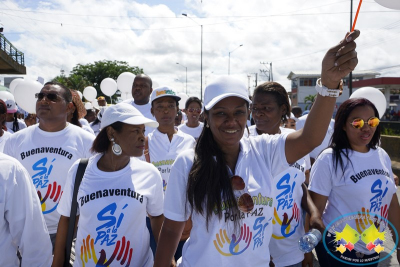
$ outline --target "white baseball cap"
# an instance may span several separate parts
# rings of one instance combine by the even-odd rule
[[[172,97],[176,99],[177,101],[181,100],[181,97],[178,96],[174,89],[173,89],[169,87],[160,87],[153,90],[151,95],[150,100],[151,103],[155,100],[162,97]]]
[[[204,106],[205,110],[209,110],[217,103],[225,98],[229,97],[234,96],[241,98],[245,100],[250,104],[253,102],[249,99],[248,90],[246,84],[239,80],[235,78],[228,76],[221,76],[208,85],[205,89],[204,96]]]
[[[110,106],[105,110],[101,120],[101,128],[103,129],[108,126],[118,121],[124,123],[134,125],[139,125],[144,124],[145,126],[149,126],[155,128],[159,126],[158,122],[149,119],[143,116],[141,112],[131,105],[126,103],[120,103],[116,105]]]

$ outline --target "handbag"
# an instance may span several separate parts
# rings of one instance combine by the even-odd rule
[[[79,163],[76,175],[74,186],[73,196],[72,200],[71,209],[68,228],[66,244],[66,250],[64,263],[64,267],[70,267],[73,265],[75,258],[75,244],[73,244],[73,240],[74,236],[76,220],[77,204],[77,198],[78,190],[87,166],[88,162],[88,158],[82,158]]]

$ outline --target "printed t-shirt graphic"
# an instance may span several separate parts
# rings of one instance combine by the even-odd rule
[[[301,205],[301,201],[303,194],[302,185],[305,180],[305,171],[310,169],[309,156],[307,155],[296,162],[283,172],[274,177],[273,184],[274,214],[272,222],[273,228],[272,238],[269,245],[270,252],[275,266],[289,266],[301,262],[304,258],[304,253],[298,249],[298,241],[305,232],[303,222]],[[280,128],[281,134],[288,134],[296,130],[285,128]],[[250,128],[250,136],[258,136],[255,125]],[[290,253],[290,257],[286,256]]]
[[[153,266],[153,256],[149,244],[149,233],[146,227],[145,217],[147,213],[154,217],[163,214],[163,201],[162,182],[159,172],[152,166],[136,158],[132,158],[129,164],[121,170],[114,172],[102,172],[97,167],[97,163],[102,155],[98,154],[90,159],[78,192],[78,204],[79,224],[76,245],[76,255],[75,266]],[[57,210],[61,215],[69,217],[71,206],[75,176],[79,162],[77,160],[72,167],[68,175],[64,193]]]
[[[194,128],[188,127],[186,123],[184,123],[178,126],[178,129],[183,132],[193,137],[197,141],[203,129],[205,123],[199,122],[199,126]]]
[[[4,149],[4,153],[16,158],[28,171],[36,188],[42,206],[42,210],[50,234],[56,233],[58,223],[60,216],[56,211],[63,189],[68,171],[76,159],[91,157],[90,148],[95,137],[91,134],[72,124],[68,124],[66,128],[58,132],[45,132],[35,125],[14,134],[8,139]]]
[[[188,176],[193,163],[194,155],[193,149],[180,153],[171,170],[170,181],[166,191],[164,210],[164,214],[166,218],[177,221],[186,221],[191,214],[193,225],[189,238],[184,245],[180,264],[184,266],[246,266],[250,263],[255,266],[267,266],[270,259],[268,246],[272,233],[273,205],[272,192],[272,181],[275,176],[289,167],[286,160],[284,149],[286,135],[274,136],[263,135],[255,137],[243,138],[240,142],[240,150],[236,168],[233,173],[243,178],[248,191],[254,202],[254,209],[248,213],[239,212],[234,214],[227,210],[226,204],[222,202],[222,219],[215,215],[210,219],[207,230],[205,216],[191,210],[190,206],[186,200],[186,192]],[[234,229],[234,221],[239,222],[237,229]]]
[[[157,128],[153,132],[149,133],[148,138],[149,150],[151,163],[158,169],[160,173],[163,180],[163,187],[165,192],[167,186],[170,174],[171,167],[178,155],[180,153],[195,146],[195,142],[194,138],[178,130],[177,134],[174,134],[172,140],[170,141],[167,134],[163,134]],[[144,155],[140,158],[145,161]]]
[[[323,221],[326,226],[341,216],[350,213],[369,214],[372,218],[376,215],[383,218],[387,219],[389,205],[397,189],[395,185],[392,171],[390,158],[382,148],[378,147],[377,149],[371,149],[366,153],[362,153],[350,150],[351,164],[343,157],[344,166],[347,166],[343,175],[339,167],[336,173],[332,164],[332,149],[327,149],[322,152],[312,169],[311,173],[309,190],[325,196],[329,196],[327,205],[322,217]],[[357,218],[352,220],[347,220],[345,224],[338,225],[335,231],[341,233],[345,230],[346,224],[358,233],[359,237],[353,245],[356,251],[369,255],[376,252],[369,249],[362,239],[361,234],[371,226],[370,220],[360,220]],[[386,224],[382,223],[379,228],[379,232],[385,231]]]

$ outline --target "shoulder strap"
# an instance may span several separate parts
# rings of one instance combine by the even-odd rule
[[[149,149],[148,138],[146,135],[145,140],[145,148],[144,152],[145,158],[148,163],[151,163],[150,158]]]
[[[73,196],[71,205],[71,209],[68,228],[66,246],[65,262],[64,266],[70,266],[69,262],[71,251],[72,242],[75,229],[76,218],[77,208],[77,196],[79,187],[86,169],[88,163],[88,159],[83,157],[80,161],[77,171],[74,186]]]

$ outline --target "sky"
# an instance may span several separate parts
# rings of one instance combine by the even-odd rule
[[[169,86],[180,92],[186,92],[186,67],[187,71],[187,93],[191,96],[200,96],[200,90],[218,76],[230,73],[254,89],[256,72],[258,77],[258,84],[268,80],[266,73],[272,62],[273,79],[290,91],[290,82],[287,77],[291,71],[301,71],[320,72],[322,59],[326,51],[342,39],[350,27],[350,0],[253,0],[249,1],[169,0],[138,0],[88,0],[82,1],[68,0],[32,1],[0,0],[0,21],[4,28],[3,35],[25,54],[26,78],[36,80],[39,75],[47,81],[60,74],[63,69],[66,75],[78,64],[85,64],[103,60],[120,60],[141,68],[151,77],[155,86]],[[400,10],[392,10],[379,5],[373,0],[363,0],[356,27],[361,31],[357,44],[359,63],[356,70],[375,70],[383,77],[400,77],[399,53],[400,31]],[[353,4],[353,18],[359,2],[355,0]],[[203,45],[201,50],[201,25],[203,25]],[[203,62],[201,83],[201,51]],[[0,75],[1,81],[6,75]]]

